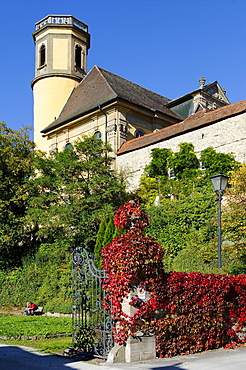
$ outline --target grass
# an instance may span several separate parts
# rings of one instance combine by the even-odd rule
[[[0,337],[3,337],[7,339],[0,338],[0,341],[5,344],[26,346],[35,348],[48,353],[62,353],[63,350],[71,346],[72,342],[71,334],[72,328],[72,318],[37,316],[21,316],[0,314]],[[59,334],[67,335],[65,337],[51,338],[46,337],[51,336],[58,335]],[[39,337],[40,339],[33,339],[33,337]]]
[[[62,338],[52,338],[48,339],[32,340],[23,340],[19,339],[13,340],[8,339],[6,340],[1,340],[0,338],[0,342],[9,345],[18,346],[22,346],[34,348],[40,351],[50,354],[63,355],[63,351],[72,345],[72,338],[70,337],[64,337]]]

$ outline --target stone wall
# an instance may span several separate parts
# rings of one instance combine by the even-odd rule
[[[123,172],[126,178],[127,186],[128,190],[131,191],[137,189],[142,174],[146,165],[150,163],[151,157],[150,158],[151,152],[154,148],[167,148],[171,149],[175,152],[179,150],[178,145],[183,142],[191,143],[194,145],[196,153],[199,155],[201,151],[208,147],[213,147],[217,152],[226,153],[232,153],[237,161],[244,163],[246,162],[246,113],[243,113],[236,116],[228,118],[204,127],[182,134],[176,136],[158,143],[150,145],[147,147],[129,152],[129,153],[118,155],[116,161],[117,170]]]

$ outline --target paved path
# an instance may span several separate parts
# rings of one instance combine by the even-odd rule
[[[95,364],[85,361],[78,361],[67,358],[43,354],[32,348],[0,344],[0,370],[28,370],[26,369],[38,370],[56,369],[63,370],[75,369],[80,370],[100,370],[119,370],[123,369],[136,370],[218,370],[246,370],[246,347],[242,347],[231,350],[222,349],[215,351],[211,351],[193,355],[185,356],[179,356],[168,359],[158,359],[151,361],[147,361],[144,363],[134,363],[128,364],[124,363],[114,364],[103,363]]]

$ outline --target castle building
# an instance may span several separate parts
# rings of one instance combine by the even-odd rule
[[[183,96],[173,100],[167,98],[101,68],[96,65],[86,74],[87,55],[90,45],[90,36],[87,25],[72,16],[55,16],[49,15],[36,23],[33,36],[36,47],[36,59],[35,76],[31,84],[34,97],[34,138],[37,148],[49,153],[55,150],[62,150],[67,146],[72,145],[75,140],[82,135],[93,135],[110,144],[116,157],[116,169],[125,171],[128,175],[130,188],[136,188],[145,165],[149,163],[151,150],[155,147],[166,147],[177,151],[179,142],[192,142],[198,154],[204,147],[212,146],[218,151],[235,153],[236,160],[245,161],[245,141],[246,136],[245,121],[245,102],[230,104],[225,92],[217,81],[207,84],[203,76],[199,81],[199,88]]]

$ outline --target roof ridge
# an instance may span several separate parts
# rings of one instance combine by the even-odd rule
[[[98,71],[105,81],[107,85],[111,90],[113,92],[117,95],[117,93],[109,83],[103,74],[101,70],[103,70],[105,69],[100,68],[99,66],[95,65],[93,68],[95,67]],[[111,72],[104,70],[109,73]]]
[[[117,78],[119,78],[126,81],[131,84],[137,86],[141,87],[140,88],[150,92],[155,95],[159,96],[168,100],[168,102],[172,100],[170,99],[165,96],[155,92],[151,90],[146,88],[139,84],[131,81],[123,77],[111,72],[107,70],[97,66],[98,68],[99,69],[116,77]]]

